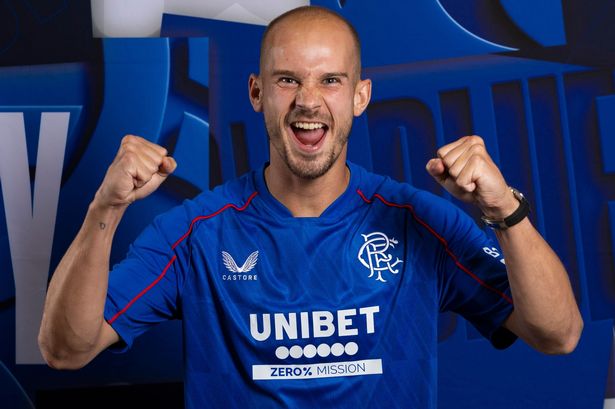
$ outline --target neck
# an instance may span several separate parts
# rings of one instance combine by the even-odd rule
[[[341,156],[325,175],[315,179],[304,179],[293,174],[284,163],[272,163],[265,170],[265,180],[270,193],[289,210],[294,217],[317,217],[344,192],[348,185],[350,177],[350,172],[345,164],[345,160]]]

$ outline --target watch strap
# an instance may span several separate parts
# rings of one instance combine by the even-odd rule
[[[515,188],[509,187],[509,188],[515,197],[519,202],[519,206],[512,214],[502,220],[490,219],[483,215],[481,218],[482,220],[488,227],[499,230],[504,230],[517,224],[529,215],[531,209],[529,203],[522,193]]]

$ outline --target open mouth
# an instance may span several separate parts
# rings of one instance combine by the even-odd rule
[[[328,129],[328,126],[320,122],[308,122],[298,121],[290,124],[290,127],[295,138],[301,149],[308,151],[313,151],[318,149],[322,144]]]

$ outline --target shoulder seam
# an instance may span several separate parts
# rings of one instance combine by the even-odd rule
[[[255,190],[248,198],[244,204],[240,207],[236,206],[235,204],[229,203],[224,206],[211,214],[199,216],[195,217],[191,222],[188,231],[177,240],[170,248],[175,249],[184,239],[190,235],[196,222],[212,218],[222,213],[227,209],[232,208],[238,211],[244,211],[251,203],[253,199],[259,193]]]
[[[220,214],[231,207],[237,211],[244,211],[251,203],[254,198],[259,192],[254,191],[248,198],[244,204],[240,207],[234,204],[229,203],[212,213],[207,215],[197,216],[191,222],[188,231],[177,240],[171,247],[172,251],[184,240],[190,235],[196,222],[203,220],[212,218]],[[107,321],[110,325],[122,315],[138,300],[160,282],[164,277],[171,266],[177,260],[177,255],[174,254],[154,281],[142,290],[134,297],[119,311],[111,318]]]
[[[426,222],[419,217],[416,213],[413,206],[409,204],[401,204],[390,202],[385,199],[378,193],[374,193],[371,199],[367,198],[360,189],[356,189],[358,194],[367,204],[372,204],[375,198],[387,206],[397,208],[405,209],[409,211],[416,222],[422,226],[441,243],[445,251],[459,269],[476,281],[482,286],[498,295],[511,305],[513,305],[513,300],[503,292],[489,285],[460,262],[459,259],[450,248],[445,238],[438,233]]]

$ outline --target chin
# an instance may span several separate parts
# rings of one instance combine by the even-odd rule
[[[314,180],[326,174],[333,166],[340,155],[335,156],[332,152],[328,160],[323,160],[319,158],[312,160],[301,160],[297,161],[289,160],[287,157],[285,162],[290,171],[297,177],[308,180]]]

